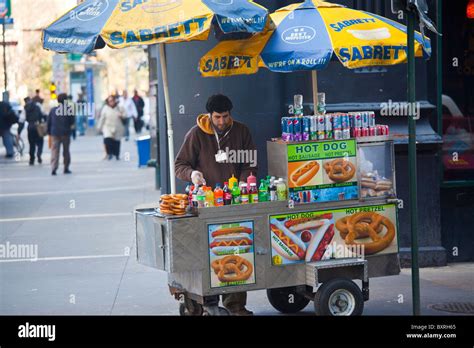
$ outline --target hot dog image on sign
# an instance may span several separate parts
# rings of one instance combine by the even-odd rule
[[[272,264],[276,266],[300,263],[315,262],[335,258],[364,258],[372,255],[398,253],[397,234],[397,215],[395,206],[392,204],[349,208],[327,211],[309,212],[270,216],[269,222],[272,251]]]
[[[210,263],[210,268],[211,288],[251,284],[255,284],[254,234],[253,221],[219,224],[214,224],[208,225],[208,232]]]

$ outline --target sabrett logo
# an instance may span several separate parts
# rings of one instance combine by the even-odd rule
[[[216,71],[236,69],[243,67],[251,68],[251,56],[223,56],[225,57],[212,58],[205,60],[204,65],[203,72],[207,73]]]
[[[136,32],[132,30],[126,32],[118,31],[112,32],[110,35],[111,42],[116,45],[127,43],[152,41],[154,39],[173,37],[177,37],[190,34],[193,27],[197,27],[197,31],[199,32],[204,30],[204,26],[208,19],[206,16],[197,18],[164,26],[159,26],[152,29],[142,29]]]
[[[375,19],[371,18],[365,18],[361,19],[357,19],[341,21],[334,24],[329,25],[335,32],[339,32],[343,30],[344,28],[349,27],[353,25],[367,23],[375,23],[376,21]]]
[[[407,47],[402,45],[398,46],[384,46],[378,45],[376,46],[369,46],[355,47],[347,48],[347,47],[339,49],[339,55],[343,63],[350,61],[364,60],[368,59],[379,60],[393,60],[399,59],[400,50],[401,51],[407,52]]]

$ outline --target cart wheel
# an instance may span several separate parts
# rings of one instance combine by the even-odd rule
[[[314,300],[315,311],[316,315],[323,316],[357,316],[362,314],[364,306],[364,302],[362,293],[360,289],[352,280],[343,278],[337,278],[324,283],[317,291]]]
[[[288,314],[291,313],[296,313],[300,311],[306,307],[311,300],[296,292],[296,287],[286,287],[284,288],[267,289],[267,296],[270,303],[274,308],[282,313]]]
[[[216,306],[210,306],[205,308],[202,315],[205,316],[230,316],[230,312],[225,308]]]
[[[189,299],[185,299],[185,303],[180,303],[179,310],[180,317],[181,316],[202,316],[203,314],[203,309],[202,305],[193,300]]]

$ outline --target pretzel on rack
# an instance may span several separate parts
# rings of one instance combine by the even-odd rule
[[[247,280],[253,272],[253,267],[251,263],[247,260],[239,256],[235,255],[230,255],[223,258],[215,260],[210,264],[216,274],[218,278],[221,282],[230,282]]]
[[[356,169],[354,164],[349,161],[340,158],[324,164],[324,168],[328,176],[333,182],[338,183],[346,182],[354,177]]]
[[[361,212],[339,219],[336,223],[336,228],[340,231],[340,235],[344,240],[347,245],[359,245],[363,246],[365,255],[369,255],[377,253],[387,248],[393,240],[395,236],[395,227],[391,220],[386,217],[374,212]],[[359,243],[354,240],[358,239],[365,238],[368,237],[373,241],[366,243]],[[384,229],[385,226],[386,232],[383,236],[380,235]]]

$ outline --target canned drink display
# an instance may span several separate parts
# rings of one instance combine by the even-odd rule
[[[304,116],[302,120],[303,122],[303,126],[302,139],[303,141],[307,141],[310,140],[310,136],[311,120],[309,117],[310,116]]]
[[[362,123],[362,127],[364,127],[362,128],[369,127],[369,116],[368,112],[363,112],[361,113],[362,121],[361,119]]]
[[[335,129],[334,132],[334,140],[343,140],[343,136],[342,131],[341,129]]]
[[[299,142],[302,141],[302,119],[296,117],[294,118],[293,119],[293,141]]]
[[[367,127],[362,127],[361,130],[361,137],[368,137],[369,135],[369,128]]]
[[[376,125],[375,117],[375,113],[373,112],[368,112],[369,122],[369,127],[375,127]]]
[[[342,137],[345,141],[346,140],[351,138],[351,132],[350,128],[345,128],[347,129],[343,129],[342,133]]]
[[[369,136],[374,136],[378,135],[376,133],[376,127],[369,127]]]

